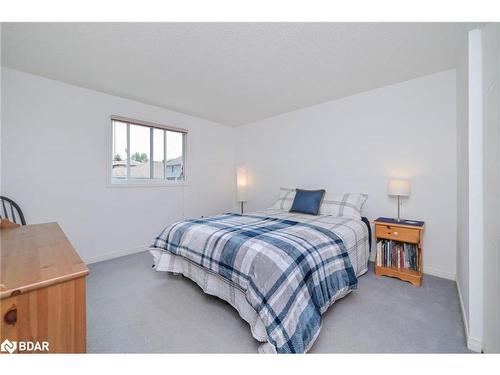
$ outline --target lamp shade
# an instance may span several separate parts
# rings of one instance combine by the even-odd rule
[[[389,180],[388,189],[388,193],[389,195],[398,196],[408,196],[410,195],[410,191],[411,185],[410,180],[404,179],[391,179]]]
[[[248,185],[247,176],[247,168],[244,166],[237,166],[236,171],[237,193],[237,201],[240,202],[246,202],[247,200],[247,183]]]

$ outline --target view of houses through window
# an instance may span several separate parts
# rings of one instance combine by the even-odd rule
[[[144,180],[159,181],[183,181],[185,176],[184,165],[184,141],[185,133],[154,127],[112,120],[112,169],[111,174],[112,182],[118,183],[130,181]]]

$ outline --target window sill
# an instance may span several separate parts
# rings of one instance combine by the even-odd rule
[[[185,187],[190,185],[185,181],[178,182],[162,181],[156,181],[147,180],[143,181],[122,181],[118,182],[108,181],[107,186],[109,188],[123,188],[152,187]]]

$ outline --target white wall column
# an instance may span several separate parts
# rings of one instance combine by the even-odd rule
[[[469,148],[469,309],[469,330],[468,347],[472,350],[480,352],[482,348],[483,328],[483,254],[483,209],[484,205],[483,174],[483,96],[482,73],[482,29],[474,29],[469,32],[469,130],[468,134]]]

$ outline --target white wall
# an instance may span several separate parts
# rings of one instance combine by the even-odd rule
[[[380,216],[396,216],[396,203],[394,197],[387,196],[387,181],[392,176],[412,178],[412,195],[402,206],[402,217],[424,220],[426,224],[424,239],[424,271],[453,279],[456,273],[456,180],[456,120],[455,69],[439,73],[284,114],[237,128],[237,162],[248,166],[250,187],[247,210],[269,207],[276,200],[279,186],[322,188],[337,192],[364,192],[370,195],[363,214],[372,220]]]
[[[500,170],[500,155],[498,151],[500,143],[500,88],[499,84],[500,70],[500,29],[498,24],[484,24],[467,32],[467,38],[463,41],[465,53],[460,56],[457,71],[457,96],[458,172],[457,265],[457,281],[465,323],[468,347],[473,351],[500,352]]]
[[[482,72],[483,82],[482,88],[483,92],[483,182],[484,200],[483,221],[484,245],[483,260],[484,268],[483,272],[484,298],[483,348],[485,352],[500,352],[500,156],[499,152],[500,140],[500,31],[499,23],[485,25],[482,31],[482,40],[483,68]]]
[[[2,68],[2,142],[1,146],[2,166],[2,194],[12,197],[21,205],[29,223],[58,221],[83,259],[87,261],[102,259],[123,251],[136,249],[148,245],[164,226],[182,218],[214,214],[230,210],[235,199],[234,186],[234,129],[226,126],[156,107],[108,95],[9,69]],[[107,141],[111,114],[168,124],[188,129],[187,162],[188,187],[107,187]]]
[[[480,28],[469,31],[468,58],[468,153],[469,219],[469,231],[468,235],[469,261],[469,319],[468,323],[469,335],[468,340],[469,346],[474,345],[476,351],[481,351],[483,332],[483,242],[484,238],[483,231],[483,214],[484,204],[483,197],[484,193],[483,186],[483,102],[482,57],[482,41]]]
[[[296,111],[240,127],[235,129],[201,119],[4,68],[2,87],[2,194],[14,197],[22,206],[30,223],[58,221],[84,259],[90,261],[147,245],[163,226],[181,218],[213,214],[234,209],[234,161],[248,165],[250,182],[248,210],[270,207],[276,197],[279,186],[323,187],[333,191],[361,191],[371,195],[363,213],[371,219],[381,216],[395,216],[396,200],[385,193],[389,176],[412,178],[412,195],[402,206],[403,217],[425,220],[424,267],[427,272],[450,278],[455,278],[456,212],[456,178],[455,71],[451,70]],[[111,188],[106,186],[107,132],[111,113],[188,128],[188,187],[175,187]]]
[[[457,67],[457,174],[457,285],[459,293],[465,327],[467,336],[469,332],[468,328],[469,314],[469,235],[469,196],[468,139],[468,67],[468,31],[464,29],[460,49]]]

